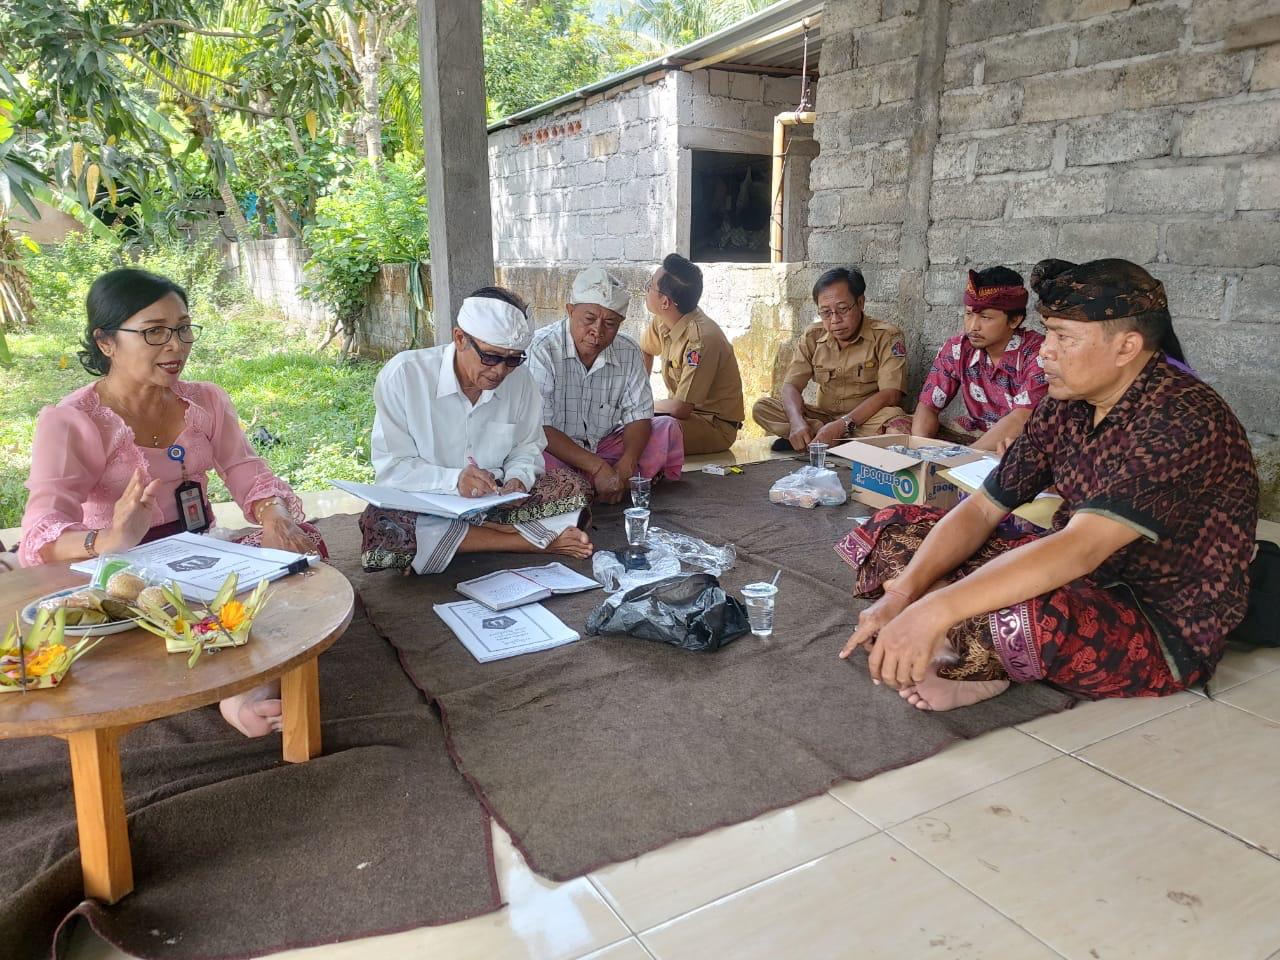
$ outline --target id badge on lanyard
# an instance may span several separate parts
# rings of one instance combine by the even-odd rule
[[[180,444],[172,444],[167,451],[168,458],[181,466],[183,480],[175,490],[175,495],[178,517],[187,532],[203,532],[211,526],[211,521],[207,514],[201,484],[188,478],[185,465],[185,450]]]

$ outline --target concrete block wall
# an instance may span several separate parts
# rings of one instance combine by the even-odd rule
[[[827,0],[816,133],[821,149],[811,179],[809,259],[817,265],[851,261],[865,268],[873,309],[905,325],[917,383],[937,346],[958,327],[965,270],[1002,261],[1024,270],[1048,255],[1077,260],[1117,255],[1143,264],[1166,284],[1177,329],[1193,365],[1225,396],[1255,436],[1280,433],[1280,121],[1280,45],[1249,45],[1273,36],[1258,26],[1262,18],[1280,14],[1280,0],[917,0]]]
[[[608,261],[649,262],[675,246],[676,127],[678,71],[665,71],[636,80],[529,124],[496,131],[488,137],[496,261],[507,264]]]
[[[719,148],[744,153],[743,142],[768,156],[774,115],[795,108],[800,96],[800,80],[709,69],[690,72],[667,70],[638,78],[527,124],[497,131],[488,136],[496,262],[515,265],[567,262],[651,263],[670,251],[688,249],[689,171],[681,162],[689,147],[681,142],[681,130],[697,129],[709,144],[717,131],[728,138]]]
[[[306,279],[305,268],[309,253],[296,238],[229,243],[226,255],[229,272],[242,281],[258,301],[276,308],[289,320],[299,325],[318,343],[323,340],[333,323],[333,313],[326,305],[306,298],[300,290]],[[382,265],[369,287],[365,310],[356,325],[355,351],[364,355],[388,356],[404,349],[433,345],[433,332],[429,315],[418,319],[416,342],[414,336],[415,301],[409,289],[410,264]],[[424,293],[430,303],[430,271],[427,262],[419,265]]]

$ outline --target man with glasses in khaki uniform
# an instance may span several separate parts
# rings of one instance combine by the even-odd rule
[[[654,404],[654,414],[671,416],[680,421],[686,455],[715,453],[731,448],[745,419],[741,377],[733,349],[721,328],[697,307],[703,290],[701,269],[682,256],[670,254],[646,285],[646,307],[653,316],[640,341],[647,369],[652,369],[652,357],[661,357],[663,379],[671,396]]]
[[[813,440],[834,445],[847,437],[866,437],[888,432],[910,433],[911,419],[900,406],[906,390],[906,351],[904,335],[898,327],[866,316],[862,311],[865,300],[865,280],[856,268],[836,268],[821,275],[812,290],[821,322],[806,329],[798,344],[796,353],[784,377],[781,397],[763,397],[753,406],[753,419],[768,433],[779,437],[772,449],[804,451]],[[818,384],[815,405],[805,403],[802,392],[811,380]]]

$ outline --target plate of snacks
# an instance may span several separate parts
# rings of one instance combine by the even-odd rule
[[[136,604],[152,589],[159,595],[159,588],[149,587],[144,579],[132,571],[120,571],[110,577],[103,588],[88,586],[66,588],[41,597],[27,605],[21,612],[21,619],[28,624],[34,624],[40,610],[46,610],[53,613],[60,609],[66,610],[65,635],[72,637],[102,636],[120,633],[134,628],[139,614]]]

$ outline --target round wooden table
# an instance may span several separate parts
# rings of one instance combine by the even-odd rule
[[[254,623],[248,644],[203,656],[188,670],[186,654],[167,654],[163,640],[140,629],[101,638],[98,645],[76,662],[58,688],[0,694],[0,740],[45,735],[61,737],[69,745],[85,895],[112,904],[133,890],[132,867],[123,795],[118,742],[120,735],[145,722],[209,704],[279,678],[282,701],[283,757],[288,762],[305,762],[321,750],[317,657],[343,633],[352,619],[354,592],[344,575],[322,563],[306,574],[290,576],[271,584],[272,596]],[[14,615],[35,598],[66,587],[85,583],[85,576],[63,567],[36,567],[0,575],[0,624],[13,622]]]

